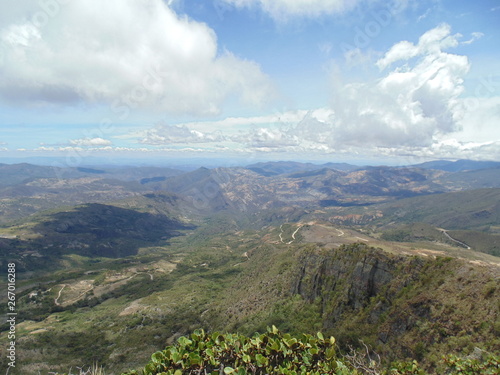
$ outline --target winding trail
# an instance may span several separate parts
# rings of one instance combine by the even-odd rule
[[[301,229],[302,225],[303,224],[300,224],[297,229],[293,232],[292,236],[292,240],[287,243],[288,244],[294,243],[292,242],[295,241],[296,238],[295,237],[296,233]]]
[[[61,296],[61,294],[63,290],[67,285],[65,284],[64,283],[62,287],[58,293],[57,299],[56,297],[54,300],[54,302],[56,306],[60,306],[60,303],[58,301]]]
[[[439,230],[443,233],[444,233],[446,237],[455,242],[465,247],[470,250],[471,250],[471,247],[463,242],[462,242],[451,237],[447,232],[447,230],[440,228],[436,228]]]
[[[90,288],[82,292],[76,297],[67,301],[66,300],[66,304],[70,305],[78,301],[83,297],[89,292],[93,290],[94,288],[93,284]]]
[[[296,240],[295,236],[300,229],[304,224],[298,224],[298,228],[294,231],[291,237],[292,237],[292,240],[288,242],[286,242],[286,244],[290,244],[294,242]],[[281,224],[280,227],[280,231],[279,235],[280,241],[281,243],[285,243],[282,236],[284,232],[282,226],[283,228],[283,224]]]

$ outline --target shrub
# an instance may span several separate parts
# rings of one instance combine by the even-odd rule
[[[335,342],[334,338],[325,339],[320,332],[315,336],[303,334],[297,338],[287,334],[283,334],[274,325],[264,334],[256,334],[251,337],[235,334],[206,333],[202,330],[197,330],[188,337],[180,337],[176,344],[153,354],[150,361],[142,371],[143,375],[218,374],[223,373],[227,375],[236,374],[300,374],[304,373],[315,374],[357,374],[352,371],[341,361],[337,360]],[[137,375],[136,370],[123,375]]]

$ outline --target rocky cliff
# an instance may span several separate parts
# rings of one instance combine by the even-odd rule
[[[498,300],[493,297],[500,289],[500,273],[497,266],[449,258],[438,258],[394,255],[362,244],[356,244],[332,250],[308,251],[301,256],[297,273],[292,283],[292,294],[298,294],[308,302],[319,304],[323,329],[334,335],[345,345],[357,345],[360,339],[372,346],[387,358],[410,358],[425,359],[431,367],[439,353],[461,349],[472,352],[475,346],[498,353],[500,341],[485,338],[498,337],[500,325]]]

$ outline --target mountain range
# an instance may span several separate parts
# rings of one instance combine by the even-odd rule
[[[402,167],[272,162],[239,167],[198,168],[187,172],[176,168],[102,167],[57,168],[24,164],[0,164],[0,258],[2,274],[9,262],[17,263],[20,365],[25,373],[65,372],[72,367],[99,361],[113,375],[143,365],[152,353],[197,328],[253,333],[274,324],[289,333],[323,331],[338,338],[340,351],[369,344],[389,364],[393,361],[420,360],[428,371],[440,372],[437,357],[446,352],[468,355],[475,346],[491,353],[500,350],[497,293],[500,287],[500,163],[463,161],[438,162]],[[8,324],[2,325],[1,336],[7,333]]]

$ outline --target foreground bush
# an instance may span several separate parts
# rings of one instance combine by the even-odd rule
[[[302,374],[315,375],[332,374],[341,375],[378,374],[393,375],[424,375],[428,374],[416,361],[394,363],[387,369],[382,371],[380,357],[375,355],[373,360],[367,345],[363,351],[351,350],[351,354],[347,354],[339,358],[336,353],[335,339],[332,337],[325,339],[320,332],[315,336],[304,334],[294,338],[289,334],[283,334],[274,326],[262,334],[256,334],[252,337],[235,334],[207,333],[203,330],[197,330],[188,337],[180,337],[176,344],[153,354],[149,363],[140,372],[132,371],[122,375],[167,375],[200,374],[222,375],[269,374],[295,375]],[[454,355],[448,355],[443,358],[443,373],[450,375],[500,375],[500,357],[487,352],[484,359],[461,358]]]
[[[325,339],[320,332],[315,336],[304,334],[297,338],[279,332],[277,328],[273,326],[264,334],[256,334],[252,337],[235,334],[208,334],[201,330],[197,330],[189,337],[181,337],[174,346],[169,346],[165,350],[154,353],[151,360],[142,371],[143,375],[217,374],[300,374],[304,373],[315,374],[352,374],[344,364],[336,359],[335,341],[333,337]],[[135,370],[126,375],[138,374]]]

